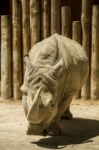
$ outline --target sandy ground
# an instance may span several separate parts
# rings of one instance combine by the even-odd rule
[[[51,150],[52,149],[56,150],[56,149],[77,150],[99,150],[99,100],[98,102],[88,101],[87,102],[78,100],[80,101],[73,101],[73,103],[71,106],[71,110],[74,116],[74,119],[66,121],[62,120],[61,119],[60,126],[63,132],[62,136],[58,136],[52,137],[49,136],[45,137],[41,136],[30,136],[26,135],[26,131],[28,123],[26,119],[24,114],[23,109],[21,102],[13,102],[6,101],[8,102],[1,101],[0,104],[0,150],[43,150],[47,149]]]

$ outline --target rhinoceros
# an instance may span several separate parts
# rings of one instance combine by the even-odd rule
[[[74,95],[81,89],[83,85],[87,78],[89,70],[88,61],[86,54],[82,46],[78,43],[68,38],[58,34],[55,34],[34,45],[31,49],[29,53],[25,55],[26,71],[25,70],[24,82],[21,88],[21,90],[23,93],[22,100],[26,116],[29,123],[27,134],[43,134],[45,133],[51,135],[56,135],[60,134],[60,129],[58,125],[58,123],[61,118],[62,117],[66,117],[66,114],[72,115],[69,110],[69,107]]]

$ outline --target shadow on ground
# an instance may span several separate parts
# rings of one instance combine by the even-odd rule
[[[60,149],[66,147],[67,145],[74,144],[79,144],[84,143],[93,142],[93,141],[92,137],[93,138],[97,136],[99,136],[99,122],[98,120],[84,119],[79,118],[75,118],[75,119],[67,121],[63,120],[61,120],[60,125],[61,128],[63,132],[61,136],[45,137],[36,142],[31,142],[32,144],[36,144],[40,147],[48,148],[53,149]]]

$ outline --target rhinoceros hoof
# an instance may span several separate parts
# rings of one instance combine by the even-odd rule
[[[48,128],[47,133],[48,135],[53,136],[57,136],[61,135],[61,130],[57,124],[53,124],[55,125],[52,125]]]
[[[69,111],[67,112],[65,112],[61,117],[61,119],[66,120],[71,120],[73,117],[72,113]]]
[[[40,125],[37,125],[29,123],[27,131],[27,135],[43,135],[43,130]]]

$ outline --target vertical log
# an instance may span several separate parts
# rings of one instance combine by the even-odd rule
[[[0,47],[0,96],[1,94],[1,45]],[[1,15],[0,17],[0,46],[1,44]]]
[[[81,22],[79,21],[73,21],[72,26],[72,39],[76,41],[81,44],[82,36],[82,29]],[[79,92],[75,97],[75,99],[77,99],[81,98],[81,92],[79,90]]]
[[[66,36],[67,37],[71,37],[71,7],[69,6],[63,6],[61,9],[61,31],[62,35]]]
[[[21,99],[21,93],[20,88],[22,84],[22,60],[21,62],[22,58],[22,51],[21,44],[22,46],[21,37],[22,39],[21,30],[21,0],[13,0],[12,3],[12,17],[13,33],[13,95],[14,99],[18,100]]]
[[[60,10],[61,12],[60,7],[61,0],[51,0],[51,35],[53,35],[55,33],[60,33]]]
[[[40,0],[30,0],[30,25],[31,39],[31,47],[35,44],[40,41]]]
[[[25,54],[29,52],[30,48],[30,13],[29,10],[30,12],[29,7],[30,9],[29,5],[30,7],[29,2],[31,0],[26,1],[28,0],[22,0],[22,28],[23,30],[22,31],[23,35],[22,33],[23,45],[23,54]]]
[[[29,52],[31,46],[29,45],[31,45],[30,42],[31,42],[30,37],[30,19],[29,6],[30,6],[29,3],[30,5],[29,0],[22,0],[22,38],[23,48],[22,46],[23,50],[23,56],[27,53]],[[24,60],[24,56],[23,58],[23,67],[25,71]]]
[[[99,99],[99,5],[97,6],[93,6],[92,13],[92,48],[91,63],[91,99]]]
[[[82,26],[82,45],[85,50],[89,59],[90,55],[90,46],[91,48],[90,43],[90,35],[91,37],[90,30],[90,26],[91,22],[90,24],[91,18],[91,4],[90,0],[82,0],[82,14],[81,18]],[[82,98],[87,99],[91,98],[90,97],[90,73],[89,76],[84,86],[83,86],[81,94]],[[90,60],[89,61],[90,63]]]
[[[10,16],[1,16],[1,95],[2,99],[10,99],[12,96],[12,80],[11,76],[12,72],[11,61],[12,48],[11,44],[12,46],[11,37],[11,20]]]
[[[46,38],[50,36],[50,0],[42,0],[41,4],[42,12],[42,32],[41,30],[42,34],[42,39]]]
[[[72,28],[72,39],[76,41],[81,44],[82,36],[82,29],[81,22],[79,21],[73,21]]]

